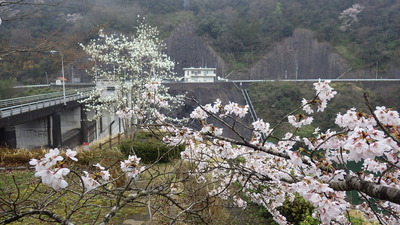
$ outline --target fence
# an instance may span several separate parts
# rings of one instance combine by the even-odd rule
[[[91,150],[95,150],[100,149],[98,150],[107,149],[111,149],[113,145],[120,145],[121,143],[121,139],[123,136],[123,134],[119,133],[118,134],[114,136],[115,137],[110,136],[105,140],[99,141],[99,143],[95,148],[91,148]]]

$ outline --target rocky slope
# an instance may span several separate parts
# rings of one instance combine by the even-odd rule
[[[183,76],[183,68],[196,67],[196,68],[200,67],[217,68],[217,74],[220,76],[225,73],[226,69],[226,65],[222,58],[218,56],[208,44],[195,33],[190,23],[182,23],[171,34],[166,41],[167,47],[167,53],[176,63],[175,71],[178,76]]]
[[[252,66],[247,73],[239,73],[233,72],[228,79],[302,79],[321,78],[325,79],[348,78],[399,78],[400,74],[397,72],[400,68],[394,64],[388,67],[387,71],[377,74],[375,69],[363,70],[356,70],[343,59],[328,43],[320,42],[315,38],[314,32],[306,29],[296,29],[291,37],[285,39],[271,48],[265,50],[265,55]],[[183,68],[190,67],[217,67],[217,76],[224,77],[232,70],[229,66],[208,44],[206,40],[196,35],[190,23],[183,23],[175,29],[166,41],[167,45],[167,53],[177,64],[175,70],[178,76],[183,76]]]
[[[328,44],[319,42],[314,38],[314,34],[312,31],[304,29],[296,29],[293,33],[292,37],[284,39],[281,43],[277,44],[274,48],[267,51],[266,55],[251,68],[249,75],[249,79],[297,79],[322,78],[335,79],[346,71],[349,67],[346,62],[341,56],[334,52]]]

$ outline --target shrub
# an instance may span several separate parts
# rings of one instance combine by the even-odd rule
[[[48,152],[42,149],[35,150],[17,149],[0,148],[0,166],[3,167],[27,166],[29,166],[29,162],[31,158],[40,158],[42,157]]]
[[[148,133],[143,133],[135,140],[129,139],[122,141],[119,147],[121,152],[127,157],[128,156],[134,154],[141,158],[142,163],[151,163],[155,162],[166,163],[172,159],[179,158],[180,152],[184,150],[184,146],[172,147],[166,145],[161,142],[157,137],[152,134]]]
[[[77,154],[78,161],[74,162],[74,166],[83,168],[88,169],[92,168],[92,164],[101,163],[103,166],[108,167],[124,159],[124,155],[117,149],[113,149],[98,149],[87,151],[82,150],[78,149],[78,156]],[[14,149],[0,148],[0,167],[8,167],[29,166],[29,162],[32,158],[39,159],[43,157],[48,151],[48,149],[37,149],[33,150],[23,149]],[[61,154],[65,158],[65,153],[63,150]]]
[[[321,223],[316,219],[312,218],[311,216],[314,210],[314,207],[308,202],[298,195],[295,195],[295,198],[293,202],[287,201],[280,207],[278,207],[278,211],[284,216],[285,216],[288,222],[292,224],[299,225],[316,225]],[[269,220],[269,224],[277,224],[273,219],[271,214],[265,209],[261,208],[261,212],[263,216]]]

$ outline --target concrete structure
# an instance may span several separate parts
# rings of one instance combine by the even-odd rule
[[[184,81],[187,82],[214,82],[216,78],[216,68],[183,68],[184,72]]]
[[[82,97],[76,99],[68,95],[67,98],[67,104],[63,105],[62,97],[58,97],[51,99],[41,99],[33,98],[36,102],[26,103],[5,107],[0,105],[0,146],[7,146],[13,148],[24,148],[28,149],[46,147],[55,147],[72,148],[85,142],[90,142],[94,140],[116,134],[122,132],[122,128],[118,117],[114,114],[103,113],[102,117],[96,120],[89,120],[94,117],[94,112],[88,111],[83,104],[76,100],[84,98]],[[4,104],[5,99],[0,102]]]
[[[117,83],[115,81],[104,79],[97,79],[95,83],[96,87],[96,89],[102,90],[101,95],[100,93],[101,98],[105,99],[106,98],[114,94],[115,91],[117,87]]]

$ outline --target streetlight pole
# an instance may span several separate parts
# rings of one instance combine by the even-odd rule
[[[62,78],[63,94],[63,102],[65,106],[66,104],[66,99],[65,84],[65,80],[64,65],[64,57],[62,52],[53,50],[49,52],[52,54],[56,53],[60,53],[61,57],[62,67]]]

